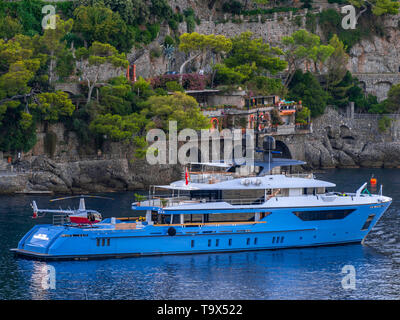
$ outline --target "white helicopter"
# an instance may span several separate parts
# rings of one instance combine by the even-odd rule
[[[30,204],[33,210],[33,214],[32,218],[40,218],[44,217],[48,213],[55,213],[62,214],[66,215],[68,219],[71,223],[75,223],[79,225],[85,224],[89,224],[91,225],[102,221],[102,215],[98,211],[86,209],[85,202],[84,198],[97,198],[104,199],[113,200],[113,198],[85,195],[78,196],[74,196],[55,199],[50,200],[50,202],[57,201],[65,200],[75,198],[80,198],[79,208],[72,210],[73,209],[64,210],[60,208],[59,210],[55,209],[39,209],[37,206],[36,201],[34,201]],[[40,216],[39,213],[44,213]]]

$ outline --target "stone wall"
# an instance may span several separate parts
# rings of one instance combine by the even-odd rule
[[[397,138],[399,134],[399,118],[394,119],[390,128],[385,132],[381,132],[378,127],[378,123],[379,117],[374,115],[356,116],[352,119],[340,114],[334,108],[327,108],[326,113],[313,121],[313,132],[304,144],[305,152],[305,159],[311,167],[316,168],[343,167],[400,167],[400,143]]]

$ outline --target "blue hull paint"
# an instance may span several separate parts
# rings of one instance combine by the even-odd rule
[[[361,242],[377,222],[389,206],[390,202],[373,205],[345,206],[340,209],[357,209],[342,219],[310,221],[304,221],[294,215],[292,211],[301,211],[305,208],[263,209],[272,213],[263,219],[266,223],[227,225],[214,225],[187,227],[175,226],[177,233],[173,237],[167,234],[168,226],[155,226],[149,225],[142,229],[130,230],[114,230],[109,224],[99,224],[99,228],[86,228],[46,225],[38,225],[32,228],[21,240],[16,249],[12,249],[15,253],[23,256],[44,259],[81,259],[175,254],[186,254],[216,252],[225,252],[278,249],[339,244],[354,242]],[[376,214],[366,230],[361,230],[370,214]],[[312,210],[327,210],[333,207],[319,207]]]

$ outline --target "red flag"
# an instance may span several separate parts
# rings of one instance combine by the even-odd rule
[[[185,183],[187,186],[189,182],[188,179],[189,181],[189,176],[187,166],[185,169]]]

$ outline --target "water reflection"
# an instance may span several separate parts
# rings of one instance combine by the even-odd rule
[[[31,299],[332,299],[365,298],[365,294],[381,297],[398,298],[399,283],[392,283],[391,277],[386,277],[386,268],[390,260],[371,249],[360,245],[345,245],[345,246],[236,253],[150,257],[91,261],[52,262],[56,272],[56,289],[43,290],[41,286],[46,269],[44,264],[35,262],[33,266],[22,259],[18,264],[19,272],[29,278]],[[356,270],[357,286],[355,291],[344,290],[341,285],[343,275],[341,271],[344,265],[354,265]],[[382,285],[385,289],[384,297],[381,291]],[[29,274],[33,267],[34,274]],[[394,270],[398,275],[400,270]]]

